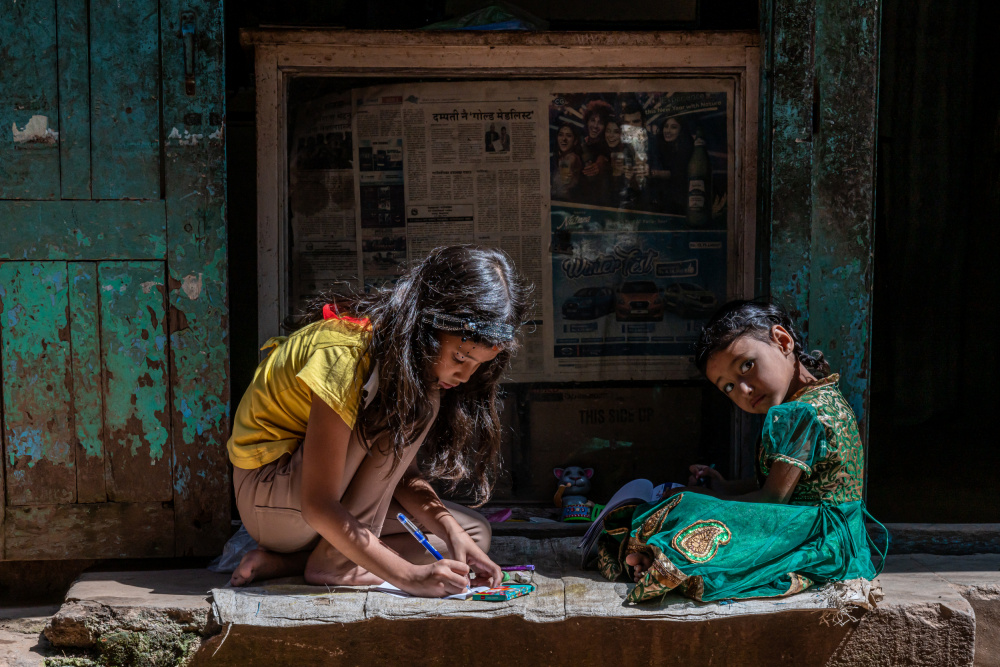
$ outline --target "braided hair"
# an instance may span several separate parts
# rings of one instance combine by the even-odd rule
[[[703,329],[695,346],[695,364],[704,375],[710,355],[726,348],[739,338],[747,334],[765,342],[769,340],[771,328],[779,324],[787,331],[794,341],[794,351],[799,361],[817,377],[824,377],[830,373],[830,367],[821,351],[813,350],[810,354],[803,349],[801,335],[794,325],[789,315],[780,307],[767,301],[759,300],[734,300],[724,305],[710,320]]]

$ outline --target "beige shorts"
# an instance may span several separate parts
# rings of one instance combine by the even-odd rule
[[[303,449],[301,444],[293,453],[282,455],[278,460],[259,468],[250,470],[234,468],[233,479],[238,510],[244,526],[262,548],[283,553],[289,553],[314,549],[321,537],[301,516],[301,496]],[[391,496],[429,429],[429,424],[418,440],[405,450],[403,459],[392,473],[389,459],[374,452],[370,455],[362,445],[356,431],[351,435],[344,475],[349,481],[340,500],[343,506],[377,537],[406,532],[394,516],[403,510]],[[491,533],[489,525],[479,513],[451,502],[443,501],[456,520],[484,551],[488,551]]]

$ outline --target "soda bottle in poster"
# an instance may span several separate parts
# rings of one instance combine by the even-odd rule
[[[704,227],[710,222],[711,214],[711,168],[705,140],[701,128],[697,129],[691,158],[688,165],[687,223],[692,227]]]

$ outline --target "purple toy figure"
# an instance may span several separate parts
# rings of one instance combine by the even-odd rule
[[[560,485],[553,499],[555,504],[562,509],[561,520],[566,521],[591,521],[592,508],[595,504],[586,498],[586,494],[591,490],[590,478],[595,474],[592,468],[583,468],[576,466],[571,466],[564,468],[554,468],[553,472]]]

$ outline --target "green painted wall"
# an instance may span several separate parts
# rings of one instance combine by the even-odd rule
[[[762,9],[762,31],[765,41],[762,111],[761,224],[767,237],[768,257],[762,257],[763,282],[773,298],[787,307],[803,331],[808,347],[821,349],[841,378],[841,388],[858,417],[863,436],[867,434],[871,343],[875,135],[879,31],[879,0],[846,3],[833,0],[768,0]]]

